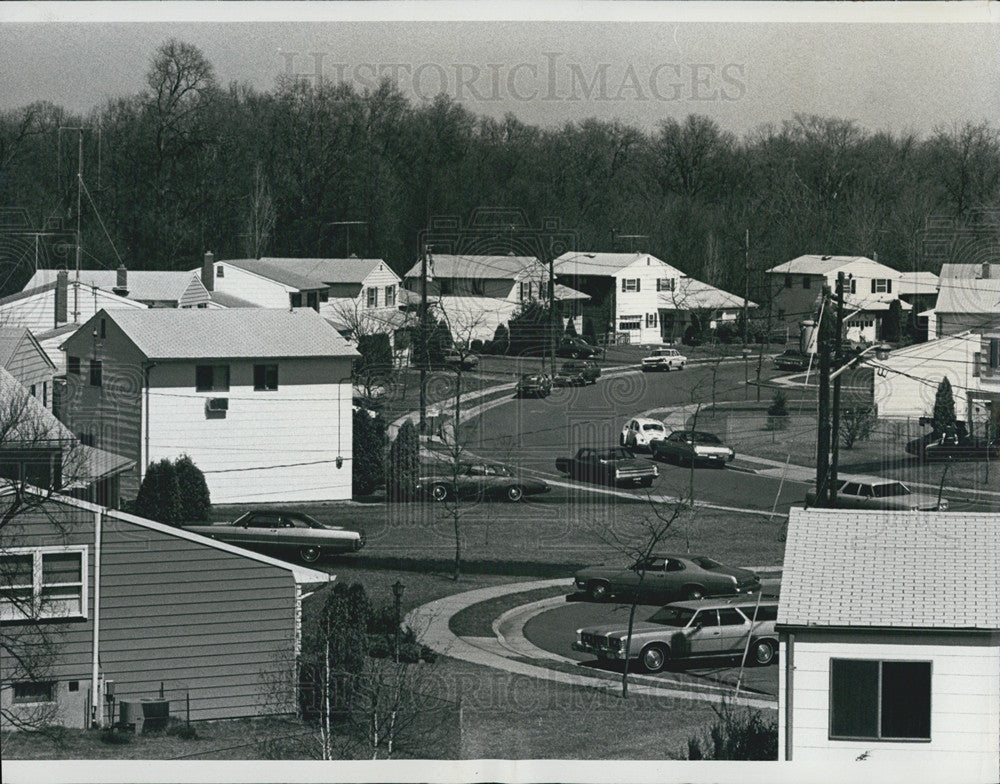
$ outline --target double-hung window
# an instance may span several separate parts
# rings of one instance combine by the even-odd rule
[[[196,368],[196,391],[203,392],[228,391],[230,386],[229,369],[229,365],[198,365]]]
[[[276,391],[278,388],[278,364],[258,364],[254,366],[254,387],[255,391]]]
[[[396,301],[396,285],[388,285],[384,287],[384,305],[387,307],[391,307],[395,305]]]
[[[640,278],[628,279],[622,278],[622,292],[640,292]]]
[[[895,661],[831,659],[830,684],[829,738],[846,740],[929,741],[931,736],[931,689],[932,669],[930,661]]]
[[[376,308],[378,305],[378,291],[377,287],[368,287],[367,290],[367,308]]]
[[[0,620],[11,621],[87,617],[87,546],[53,546],[34,548],[14,548],[4,551],[0,556]]]
[[[892,279],[872,279],[871,284],[871,293],[892,293]]]
[[[90,386],[98,387],[102,386],[102,360],[89,360],[89,382]]]

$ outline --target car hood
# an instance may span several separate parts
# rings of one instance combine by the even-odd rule
[[[656,465],[648,460],[640,458],[621,458],[619,459],[608,459],[608,464],[612,465],[616,468],[621,469],[647,469]]]
[[[938,505],[938,496],[924,493],[912,493],[906,496],[897,496],[884,499],[891,508],[910,509],[914,508],[925,509],[936,509]],[[941,503],[947,503],[946,499],[942,498]]]
[[[580,631],[583,633],[601,636],[627,637],[628,631],[627,624],[617,623],[584,627]],[[646,632],[670,630],[680,631],[682,627],[670,627],[665,625],[652,623],[644,621],[636,621],[633,625],[633,636]]]

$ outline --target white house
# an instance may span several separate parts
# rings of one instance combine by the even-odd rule
[[[792,508],[789,521],[778,616],[779,641],[779,759],[799,763],[819,763],[838,772],[838,780],[877,781],[891,771],[895,780],[996,782],[1000,773],[1000,515],[987,513],[883,512]]]
[[[913,345],[892,352],[885,360],[869,361],[876,370],[873,379],[873,397],[880,419],[914,419],[932,416],[937,389],[943,378],[948,378],[955,402],[956,416],[970,425],[970,432],[982,433],[986,422],[992,420],[995,425],[1000,425],[1000,329],[993,333],[966,332]]]
[[[145,304],[75,280],[65,271],[58,271],[51,282],[29,288],[0,299],[0,324],[10,326],[14,325],[27,327],[36,334],[62,327],[68,324],[80,324],[101,309],[109,310],[124,309],[142,310],[148,308]]]
[[[943,264],[939,278],[937,298],[934,307],[928,314],[928,337],[944,337],[966,331],[987,332],[1000,330],[1000,264]]]
[[[614,253],[566,252],[554,261],[554,271],[560,281],[588,295],[591,301],[583,307],[584,313],[595,320],[595,329],[598,334],[614,333],[618,342],[643,343],[672,343],[683,335],[691,311],[711,312],[711,321],[734,320],[743,305],[743,299],[690,277],[675,267],[647,253]],[[757,307],[751,301],[747,307]]]
[[[68,386],[61,417],[82,441],[136,460],[137,468],[121,480],[123,498],[134,497],[149,463],[186,454],[204,471],[214,503],[332,500],[350,499],[352,482],[352,359],[358,355],[326,320],[310,309],[248,309],[151,309],[139,311],[101,311],[64,343]]]
[[[767,270],[771,283],[773,313],[779,325],[783,325],[792,334],[797,334],[800,322],[817,317],[823,286],[829,286],[832,293],[836,292],[838,274],[843,273],[848,277],[845,290],[845,338],[854,341],[871,343],[881,339],[881,322],[892,301],[899,299],[903,313],[912,310],[912,305],[900,296],[904,277],[903,273],[866,257],[807,254]],[[919,287],[915,279],[907,278],[903,290],[906,295],[912,295]]]
[[[124,297],[154,308],[205,308],[210,298],[208,292],[197,275],[183,271],[129,271],[122,265],[117,270],[95,269],[80,270],[79,280],[83,286]],[[50,284],[56,281],[59,271],[51,269],[42,269],[36,271],[24,289],[28,289]],[[74,270],[69,277],[75,282],[78,274]]]

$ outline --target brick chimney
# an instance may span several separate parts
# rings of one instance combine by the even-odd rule
[[[68,321],[68,273],[66,269],[61,269],[57,272],[55,293],[54,326],[57,327]]]
[[[127,268],[121,263],[117,269],[116,284],[111,291],[118,296],[123,297],[128,297]]]
[[[214,255],[211,251],[205,252],[201,276],[204,287],[210,292],[214,291],[214,281],[215,277],[214,260]]]

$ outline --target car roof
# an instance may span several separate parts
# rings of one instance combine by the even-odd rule
[[[844,482],[875,485],[898,484],[905,484],[902,480],[882,477],[859,475],[848,476],[840,475],[839,481]]]
[[[263,508],[253,509],[242,514],[235,519],[254,514],[277,514],[300,515],[310,516],[309,513],[301,510],[279,507],[267,507]]]
[[[632,417],[627,421],[630,422],[635,421],[641,424],[655,424],[663,426],[663,421],[648,417],[640,417]]]
[[[674,602],[663,606],[670,606],[693,610],[711,609],[731,607],[752,607],[758,604],[757,595],[753,594],[740,597],[729,597],[707,598]],[[778,604],[780,598],[775,595],[762,595],[759,602],[760,606],[774,606]]]

